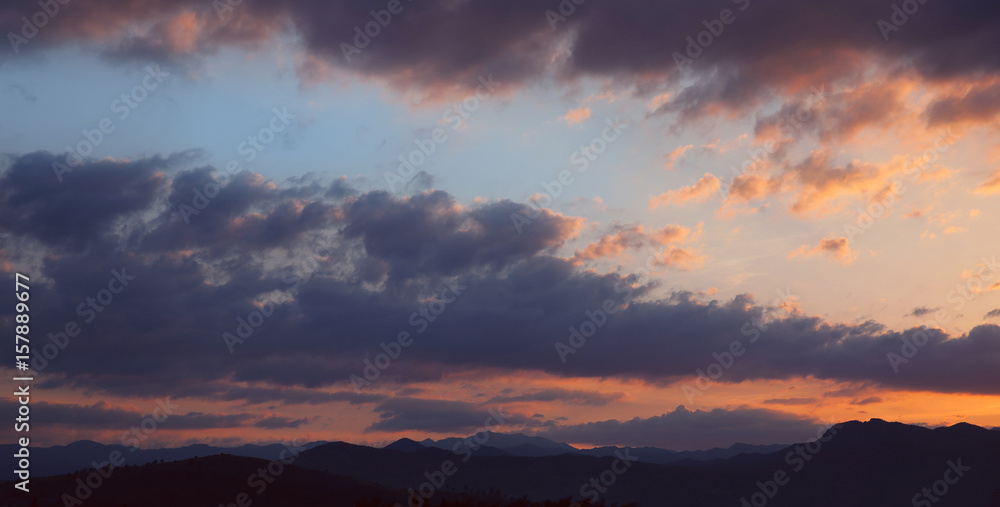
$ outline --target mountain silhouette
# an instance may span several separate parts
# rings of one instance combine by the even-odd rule
[[[615,452],[627,449],[633,454],[640,457],[642,462],[657,463],[701,462],[732,458],[740,454],[767,453],[783,449],[788,444],[756,445],[737,443],[729,447],[695,451],[676,451],[650,447],[626,447],[606,446],[589,449],[579,449],[564,443],[553,441],[543,437],[487,432],[477,440],[475,435],[464,438],[452,437],[436,441],[427,439],[419,443],[424,446],[452,450],[455,445],[461,445],[465,442],[476,443],[482,442],[483,448],[490,447],[499,449],[510,455],[533,457],[556,456],[564,454],[575,454],[599,457],[614,456]],[[416,451],[420,449],[407,446],[406,448],[392,447],[399,450]],[[482,455],[483,451],[476,454]]]
[[[89,467],[94,463],[106,462],[112,452],[120,452],[125,458],[127,465],[141,465],[162,460],[167,462],[203,456],[226,454],[270,460],[277,458],[285,446],[281,444],[259,445],[248,444],[237,447],[216,447],[203,444],[198,444],[175,448],[151,449],[137,449],[121,445],[108,445],[86,440],[82,440],[63,446],[31,448],[32,475],[37,476],[48,476],[68,473]],[[6,455],[16,453],[19,446],[11,444],[0,445],[0,453]],[[301,449],[309,449],[328,442],[322,441],[300,444]],[[6,470],[3,479],[12,481],[15,477],[12,470]]]
[[[62,495],[86,495],[81,504],[87,507],[149,507],[212,506],[238,504],[238,495],[245,494],[254,507],[277,507],[323,505],[348,507],[372,498],[405,502],[405,492],[371,484],[352,478],[332,475],[294,466],[283,466],[279,475],[269,476],[271,483],[259,475],[261,469],[267,470],[270,462],[262,459],[227,455],[188,459],[167,463],[125,467],[114,470],[95,488],[83,489],[78,481],[85,481],[88,473],[67,474],[31,480],[31,494],[27,495],[6,484],[0,499],[0,505],[13,507],[22,502],[27,507],[32,498],[38,500],[40,505],[65,505]],[[252,485],[248,485],[254,474],[258,474]]]
[[[409,438],[403,438],[384,447],[384,449],[401,451],[404,452],[410,452],[422,450],[426,448],[425,446]]]
[[[643,506],[719,507],[751,505],[757,507],[878,507],[890,505],[992,507],[1000,490],[1000,432],[964,423],[934,429],[874,419],[866,422],[852,421],[830,427],[821,439],[788,446],[768,453],[749,453],[699,461],[688,458],[667,464],[643,461],[638,449],[610,447],[583,451],[612,453],[598,457],[575,452],[549,456],[516,456],[512,450],[561,448],[547,443],[494,435],[484,442],[499,446],[484,454],[454,451],[403,438],[382,449],[339,442],[324,443],[303,451],[267,491],[253,497],[253,505],[383,505],[373,501],[407,503],[421,487],[431,499],[424,506],[492,505],[543,506],[550,501],[549,507],[587,499]],[[118,469],[85,505],[230,505],[238,493],[247,489],[248,476],[269,462],[258,458],[223,455]],[[72,489],[86,472],[31,480],[33,491],[45,492],[49,501]],[[135,502],[150,492],[162,492],[167,503]],[[0,505],[16,505],[9,491],[14,491],[8,483]],[[757,446],[733,446],[726,453]],[[93,442],[74,447],[99,447]]]
[[[915,496],[944,478],[951,463],[970,468],[934,505],[991,506],[992,492],[1000,486],[1000,433],[968,424],[932,429],[874,419],[867,422],[850,421],[829,429],[821,441],[793,445],[765,454],[741,454],[708,462],[658,463],[636,462],[599,496],[611,502],[636,502],[644,506],[664,505],[664,497],[682,506],[738,506],[764,494],[768,506],[817,507],[911,505]],[[302,454],[300,465],[403,488],[414,488],[427,480],[424,474],[440,470],[443,460],[453,461],[458,469],[443,487],[456,491],[471,490],[478,491],[499,490],[513,497],[525,496],[534,501],[572,496],[581,500],[581,486],[612,468],[615,458],[588,456],[574,453],[538,457],[512,456],[467,458],[435,447],[408,452],[373,449],[339,443],[319,446]],[[788,482],[771,488],[777,473]],[[486,443],[503,445],[508,442],[490,439]]]

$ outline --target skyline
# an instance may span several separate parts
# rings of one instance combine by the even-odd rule
[[[236,2],[73,0],[46,12],[38,4],[0,5],[0,33],[15,34],[0,51],[0,106],[13,120],[0,125],[0,269],[11,282],[17,272],[32,277],[32,367],[37,376],[31,437],[45,447],[85,439],[114,443],[165,403],[177,405],[140,447],[335,439],[371,445],[470,434],[498,409],[511,415],[498,431],[530,433],[577,446],[644,445],[680,450],[805,441],[829,423],[876,418],[913,424],[1000,426],[1000,245],[993,220],[1000,216],[1000,59],[1000,5],[979,1],[719,2],[703,5],[583,1],[435,2]],[[0,319],[13,330],[13,304],[3,303]],[[13,414],[17,401],[0,401]]]

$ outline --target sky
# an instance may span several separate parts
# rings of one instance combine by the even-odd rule
[[[396,440],[468,435],[482,429],[493,410],[506,415],[500,431],[539,435],[580,446],[647,445],[682,450],[804,441],[832,422],[878,418],[915,424],[1000,426],[1000,245],[994,221],[1000,213],[1000,4],[980,0],[624,2],[592,0],[307,1],[55,0],[0,5],[0,107],[8,120],[0,124],[0,270],[12,286],[17,272],[31,277],[31,370],[36,375],[32,435],[38,445],[59,445],[82,439],[113,443],[165,405],[171,412],[142,435],[142,447],[327,439],[379,445]],[[15,327],[15,299],[8,292],[0,316],[6,334]]]

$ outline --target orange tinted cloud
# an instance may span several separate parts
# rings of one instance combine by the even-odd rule
[[[585,121],[590,118],[592,113],[590,107],[581,107],[579,108],[570,110],[568,113],[559,119],[564,122],[569,126],[574,127],[580,125]]]
[[[650,237],[656,243],[662,245],[684,241],[688,238],[692,231],[685,227],[677,225],[668,225],[663,228],[653,233]],[[699,235],[703,226],[699,224],[694,234]]]
[[[767,177],[759,174],[752,173],[736,176],[730,185],[727,197],[727,201],[736,202],[746,202],[780,192],[785,184],[781,177]]]
[[[616,257],[628,250],[635,250],[648,245],[663,245],[685,241],[693,234],[689,228],[677,225],[668,225],[661,229],[648,233],[642,225],[635,225],[602,237],[596,242],[588,244],[584,249],[576,251],[573,259],[576,264],[581,261],[609,257]],[[698,229],[695,234],[700,233],[701,225]]]
[[[665,169],[669,170],[673,170],[677,161],[686,153],[694,147],[693,145],[690,144],[686,145],[680,146],[673,150],[670,154],[666,155],[667,160],[664,166]]]
[[[917,181],[920,183],[945,181],[954,175],[956,171],[951,170],[944,168],[938,168],[922,171],[919,176]]]
[[[710,173],[706,173],[702,178],[692,185],[675,190],[662,193],[659,196],[651,197],[649,203],[650,210],[662,205],[672,204],[675,205],[682,205],[688,202],[703,202],[707,200],[714,194],[718,192],[721,186],[720,180]]]
[[[799,186],[794,202],[790,209],[793,213],[801,215],[811,213],[824,215],[831,211],[836,200],[849,197],[858,197],[874,193],[884,189],[890,184],[893,177],[904,172],[907,167],[901,158],[897,158],[888,164],[877,165],[853,161],[841,167],[836,167],[829,158],[828,154],[821,152],[814,152],[810,157],[790,170]]]
[[[1000,193],[1000,170],[996,170],[991,174],[990,178],[978,185],[975,191],[975,193],[982,195],[990,195]]]
[[[826,255],[845,266],[851,264],[857,257],[857,253],[850,248],[849,240],[844,237],[837,238],[833,237],[823,239],[816,245],[811,247],[807,245],[803,245],[798,249],[788,253],[788,258],[799,256],[809,257],[817,255]]]
[[[731,218],[737,215],[757,213],[770,205],[766,204],[760,207],[746,207],[740,208],[739,205],[774,194],[781,192],[784,186],[784,177],[769,177],[755,173],[737,175],[730,184],[726,198],[722,205],[715,213],[720,217]]]
[[[664,267],[671,267],[686,271],[703,265],[705,260],[705,256],[684,248],[670,246],[655,256],[652,265]]]
[[[576,261],[618,256],[626,250],[631,249],[637,249],[645,245],[647,240],[643,228],[640,224],[610,235],[603,236],[597,242],[589,244],[582,250],[577,250],[574,257]]]

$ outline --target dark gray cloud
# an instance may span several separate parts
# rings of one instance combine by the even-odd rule
[[[912,317],[921,317],[935,312],[941,309],[940,308],[916,307],[910,312],[903,316]]]
[[[149,207],[166,183],[160,172],[171,168],[185,158],[185,154],[165,158],[157,156],[140,160],[124,162],[105,160],[72,166],[64,165],[63,173],[57,176],[53,163],[65,163],[65,157],[58,157],[46,152],[35,152],[10,159],[0,178],[0,231],[34,238],[51,247],[80,249],[89,244],[100,241],[119,219]]]
[[[987,85],[978,85],[960,96],[952,96],[941,98],[934,102],[926,109],[925,116],[931,126],[967,122],[987,122],[1000,113],[1000,82]]]
[[[229,388],[225,393],[218,395],[219,399],[230,401],[244,401],[248,404],[280,403],[284,405],[294,405],[298,404],[317,405],[338,402],[346,402],[357,405],[377,403],[385,399],[386,395],[367,393],[360,393],[353,391],[328,392],[302,389],[252,387],[234,387]]]
[[[191,412],[164,414],[162,410],[152,411],[146,413],[115,407],[106,402],[99,402],[89,405],[83,405],[68,403],[56,403],[32,400],[32,422],[43,428],[52,426],[69,427],[75,429],[126,430],[132,427],[138,427],[146,417],[154,417],[160,428],[175,430],[225,428],[245,426],[257,416],[246,413],[224,414],[209,414],[198,412]],[[17,412],[17,401],[2,401],[0,407]],[[151,399],[148,403],[152,407],[158,407]]]
[[[519,414],[512,414],[496,412],[497,407],[488,404],[478,405],[466,402],[434,399],[404,398],[392,398],[376,406],[375,411],[379,416],[379,420],[370,426],[366,431],[387,431],[391,432],[412,431],[422,431],[452,434],[466,434],[486,428],[497,432],[504,424],[521,425],[531,422],[529,417]],[[498,422],[495,414],[503,418],[503,422]]]
[[[340,199],[356,195],[358,191],[348,183],[346,177],[341,177],[334,181],[330,186],[325,195],[327,197],[336,199]]]
[[[181,430],[215,428],[223,428],[238,427],[247,425],[258,416],[253,414],[245,413],[222,414],[193,412],[188,413],[175,416],[171,416],[163,422],[162,427],[166,429],[176,429]]]
[[[421,275],[453,276],[479,268],[501,269],[515,262],[559,246],[573,233],[570,220],[559,217],[546,210],[519,234],[511,217],[514,213],[525,214],[528,210],[526,206],[507,201],[491,203],[468,211],[462,210],[451,195],[442,191],[431,191],[400,199],[384,191],[374,191],[363,195],[346,205],[344,210],[347,224],[343,231],[345,238],[361,240],[367,255],[386,262],[389,267],[388,275],[391,280],[408,280]]]
[[[485,403],[501,404],[517,402],[562,402],[590,406],[604,406],[612,402],[625,398],[626,394],[621,392],[605,393],[593,391],[575,390],[560,388],[548,388],[522,394],[514,395],[508,393],[494,397]]]
[[[427,89],[476,86],[477,76],[493,74],[514,85],[535,82],[554,76],[563,80],[592,76],[609,77],[634,85],[638,91],[679,85],[685,74],[677,65],[675,54],[685,55],[694,85],[681,90],[661,109],[690,119],[708,111],[741,111],[770,99],[773,91],[795,93],[805,86],[866,79],[865,66],[874,65],[889,74],[915,73],[930,81],[998,74],[1000,58],[991,48],[1000,46],[1000,6],[988,0],[962,0],[924,3],[901,24],[884,31],[878,21],[892,22],[894,0],[851,0],[834,4],[818,0],[779,3],[737,0],[708,3],[639,1],[624,3],[586,2],[553,26],[546,11],[559,12],[561,0],[521,0],[402,2],[403,8],[373,38],[357,34],[374,21],[370,11],[383,7],[346,1],[287,0],[240,5],[225,14],[214,12],[211,4],[192,0],[159,0],[143,3],[142,9],[122,0],[92,0],[71,15],[58,15],[14,57],[68,43],[87,43],[115,60],[154,60],[179,65],[226,47],[253,47],[271,41],[290,27],[309,55],[300,61],[299,70],[306,78],[322,78],[325,66]],[[995,87],[933,105],[928,114],[929,123],[951,122],[961,118],[989,119],[998,112]],[[10,3],[0,6],[0,32],[21,32],[21,16],[32,17],[38,5]],[[186,14],[196,19],[195,44],[178,44],[178,19]],[[345,43],[358,48],[345,54]],[[139,33],[134,26],[150,27]]]
[[[862,395],[870,390],[873,386],[869,384],[860,384],[857,385],[845,387],[831,391],[824,392],[823,397],[853,397]]]
[[[267,429],[292,429],[297,428],[309,421],[309,418],[292,419],[275,415],[257,420],[253,425],[256,427]]]
[[[231,176],[211,166],[178,172],[171,182],[166,208],[157,219],[147,224],[151,230],[143,230],[131,239],[143,249],[157,251],[205,247],[228,250],[239,248],[255,250],[278,247],[286,247],[307,232],[328,226],[335,222],[332,205],[316,200],[300,207],[295,200],[317,197],[323,194],[322,186],[311,184],[277,187],[254,173],[243,171]]]
[[[109,213],[87,230],[98,242],[79,232],[74,250],[63,251],[63,242],[44,236],[53,256],[10,240],[4,254],[15,264],[41,258],[32,309],[48,315],[36,351],[70,320],[82,329],[44,368],[48,388],[75,387],[135,396],[204,397],[253,403],[376,403],[383,399],[349,393],[303,394],[301,388],[332,386],[352,391],[348,378],[362,371],[401,332],[409,332],[413,341],[379,376],[378,383],[436,380],[447,374],[488,370],[542,372],[559,376],[636,378],[658,382],[690,381],[739,342],[746,351],[718,376],[717,382],[808,377],[904,389],[991,394],[999,393],[1000,327],[982,324],[961,337],[921,327],[892,332],[874,323],[834,324],[813,316],[780,313],[744,294],[726,302],[677,291],[660,300],[650,296],[654,287],[624,273],[595,273],[553,254],[579,228],[574,219],[543,211],[522,235],[515,231],[509,216],[529,210],[522,204],[502,200],[463,206],[445,192],[433,191],[402,197],[376,191],[329,202],[310,182],[277,187],[250,173],[233,179],[190,225],[171,216],[187,187],[205,182],[212,169],[164,171],[160,197],[137,200],[134,194],[79,192],[76,201],[100,200]],[[0,207],[30,218],[37,230],[58,229],[64,213],[30,213],[48,204],[12,191],[1,194]],[[80,313],[80,305],[108,286],[115,269],[136,277],[99,312]],[[109,188],[121,189],[142,173],[110,171],[106,165],[83,165],[70,176],[89,182],[93,170]],[[592,319],[603,325],[563,362],[555,343],[568,344],[572,330]],[[568,398],[593,404],[605,401],[571,392],[500,393],[508,402]],[[238,334],[254,311],[269,312],[231,353],[222,334]],[[449,283],[461,293],[432,320],[426,314],[429,303],[447,294]],[[16,159],[1,178],[19,177],[26,160]],[[8,238],[39,238],[36,233],[7,227]],[[265,383],[275,390],[234,388],[232,382]],[[225,224],[239,224],[240,234],[206,232],[227,230]],[[140,169],[168,156],[134,161]],[[607,304],[622,308],[611,316],[599,314]],[[890,353],[905,361],[892,368]]]
[[[409,191],[416,191],[421,192],[432,189],[435,185],[436,177],[422,170],[415,174],[411,180],[407,183],[405,189]]]
[[[987,313],[987,314],[983,317],[987,319],[992,318],[996,318],[1000,317],[1000,309],[994,309]]]

